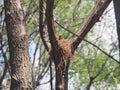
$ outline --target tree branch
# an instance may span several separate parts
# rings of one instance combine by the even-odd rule
[[[93,9],[89,15],[88,17],[80,28],[78,32],[76,34],[80,37],[76,37],[73,39],[72,46],[72,53],[74,53],[74,52],[78,46],[81,42],[82,41],[81,36],[83,39],[86,35],[94,25],[99,19],[101,15],[102,15],[104,11],[110,3],[112,1],[110,0],[101,0],[97,1],[97,2]]]
[[[40,85],[39,79],[40,80],[42,80],[46,73],[49,69],[49,58],[44,64],[44,68],[42,70],[40,74],[39,72],[39,76],[38,74],[36,82],[36,87]]]
[[[56,47],[57,43],[57,37],[56,36],[54,23],[53,16],[54,0],[47,0],[46,5],[47,5],[46,8],[46,15],[47,23],[48,33],[50,41],[52,48],[53,49]]]
[[[39,29],[41,38],[44,45],[47,51],[49,51],[49,49],[50,49],[46,40],[45,39],[45,30],[44,32],[45,23],[43,22],[44,18],[43,15],[44,15],[43,11],[44,13],[44,8],[43,4],[44,0],[39,0],[39,10],[40,8],[39,13]]]
[[[51,90],[53,90],[53,78],[52,65],[52,60],[49,56],[49,60],[50,64],[49,63],[50,67],[49,65],[50,69],[50,82]]]
[[[0,90],[2,90],[2,83],[4,79],[7,72],[8,66],[6,62],[4,62],[4,70],[1,77],[0,78]]]

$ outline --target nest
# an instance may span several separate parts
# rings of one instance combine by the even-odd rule
[[[68,56],[68,54],[70,58],[71,54],[71,40],[65,39],[59,39],[58,42],[59,47],[63,50],[63,54]]]

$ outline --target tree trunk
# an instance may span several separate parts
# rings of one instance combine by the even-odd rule
[[[68,90],[68,72],[70,61],[71,55],[72,57],[71,50],[71,44],[70,40],[64,39],[60,39],[62,40],[58,40],[58,47],[52,51],[51,55],[53,60],[54,60],[55,67],[56,73],[56,90]]]
[[[33,90],[33,86],[32,79],[31,71],[29,70],[31,70],[29,61],[28,46],[28,39],[27,37],[25,28],[24,23],[24,16],[23,11],[21,5],[21,0],[4,0],[5,12],[5,17],[6,25],[8,40],[10,56],[10,67],[11,73],[10,71],[11,79],[11,85],[10,90]]]
[[[64,66],[60,66],[61,64],[56,65],[56,90],[68,90],[68,74],[69,64],[67,61],[65,66],[65,63],[63,62],[60,63],[64,63]],[[59,58],[59,57],[58,56],[58,58]]]

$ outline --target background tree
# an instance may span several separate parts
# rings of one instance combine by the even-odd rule
[[[10,55],[10,59],[8,63],[7,63],[9,67],[9,71],[11,78],[11,83],[10,90],[15,90],[28,89],[32,90],[33,88],[33,86],[31,71],[29,60],[28,47],[28,39],[25,28],[24,21],[24,16],[23,11],[21,5],[21,1],[19,0],[13,1],[15,0],[10,0],[8,1],[4,0],[5,12],[5,21],[7,33],[9,49]],[[10,67],[9,65],[10,63]]]

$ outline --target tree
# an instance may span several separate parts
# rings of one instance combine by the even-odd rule
[[[11,83],[11,90],[25,88],[32,89],[37,87],[41,84],[40,81],[45,75],[49,68],[50,68],[50,76],[51,76],[49,81],[47,81],[51,83],[51,90],[53,89],[53,85],[52,82],[53,78],[52,67],[52,62],[54,62],[56,74],[55,77],[56,79],[55,84],[56,90],[68,90],[68,72],[71,61],[71,59],[82,40],[83,40],[91,44],[96,47],[96,46],[85,39],[84,38],[86,35],[94,25],[95,23],[99,21],[99,19],[103,12],[112,0],[98,0],[95,5],[93,9],[83,24],[77,31],[77,33],[73,33],[73,32],[67,29],[66,31],[67,31],[73,35],[73,37],[58,35],[57,29],[54,24],[57,24],[63,28],[65,29],[64,27],[55,20],[54,11],[57,7],[57,2],[58,4],[59,0],[39,0],[39,6],[37,0],[23,0],[23,6],[25,14],[23,14],[23,11],[19,0],[16,1],[12,0],[8,1],[6,0],[4,1],[5,7],[5,19],[8,38],[9,47],[10,55],[10,66],[9,68],[9,64],[6,59],[6,61],[8,70],[9,70],[11,78],[12,78]],[[30,41],[34,41],[36,45],[33,57],[33,59],[29,59],[28,50],[28,41],[26,33],[25,27],[27,27],[27,33],[29,34],[29,38],[35,39],[33,40],[28,40]],[[98,72],[96,71],[95,75],[91,75],[89,72],[89,80],[87,90],[89,90],[91,85],[95,79],[99,76],[102,71],[102,66],[101,68],[97,68]],[[36,54],[37,50],[40,51],[39,56],[38,67],[35,66],[36,61]],[[114,60],[116,60],[114,58],[107,54],[99,48],[97,47],[100,50],[106,55],[107,55]],[[77,12],[77,9],[81,0],[78,0],[78,4],[76,5],[75,9]],[[45,51],[40,40],[41,39],[47,51],[47,54]],[[39,31],[38,28],[38,11],[39,13]],[[106,59],[104,63],[103,61],[103,66],[105,66],[107,60]],[[73,22],[75,19],[75,14],[73,14]],[[4,60],[5,58],[6,53],[3,52]],[[31,68],[29,62],[31,62],[32,63]],[[4,77],[1,77],[1,83],[2,81]],[[4,71],[6,75],[6,67]],[[72,2],[71,0],[67,2],[69,3]],[[4,45],[3,44],[2,51],[4,51],[3,49]],[[18,84],[16,87],[16,82],[18,82]],[[91,63],[93,62],[89,60],[90,64]],[[39,33],[41,37],[40,39],[39,37]],[[87,62],[87,56],[85,59]],[[88,0],[83,1],[88,2]],[[68,26],[70,25],[67,22]],[[24,78],[21,78],[22,75]],[[74,28],[70,28],[71,30]],[[87,67],[90,68],[90,66]],[[3,76],[5,76],[4,73]],[[2,45],[3,41],[1,44]],[[32,76],[31,74],[32,71]],[[17,80],[16,78],[17,75]],[[34,82],[34,87],[33,85]]]
[[[24,90],[28,89],[32,90],[33,89],[33,85],[32,78],[31,69],[29,60],[28,47],[28,35],[27,37],[24,21],[24,17],[23,10],[21,6],[21,1],[19,0],[4,0],[5,12],[5,17],[6,27],[8,39],[9,48],[10,56],[10,62],[9,60],[10,66],[10,73],[9,71],[11,78],[11,85],[10,90]]]
[[[62,38],[58,38],[56,34],[54,23],[53,14],[54,4],[54,0],[47,0],[46,3],[46,18],[48,33],[51,46],[49,49],[47,45],[48,51],[50,51],[50,56],[53,61],[54,61],[56,74],[56,90],[68,90],[68,71],[70,63],[70,59],[73,55],[76,49],[82,40],[85,36],[90,30],[94,24],[98,21],[99,17],[101,16],[103,12],[107,7],[111,1],[112,0],[106,0],[102,1],[100,0],[98,1],[93,9],[93,10],[83,25],[75,35],[75,37],[71,40],[66,39]],[[45,47],[47,44],[46,43],[46,42],[44,42]],[[40,12],[42,11],[43,12],[43,9],[41,8]],[[42,36],[43,41],[45,41],[44,39],[43,37],[45,36]],[[43,17],[40,17],[42,21],[43,19]],[[39,1],[43,2],[41,0]],[[44,14],[42,13],[40,13],[40,14]],[[43,25],[42,23],[41,27]],[[40,30],[43,31],[43,30],[44,29]],[[42,33],[41,35],[43,35]]]

